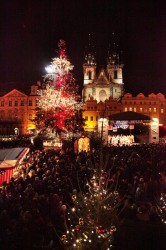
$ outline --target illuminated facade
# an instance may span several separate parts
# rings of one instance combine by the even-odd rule
[[[101,68],[98,74],[96,72],[97,65],[95,57],[95,52],[93,52],[92,47],[89,40],[89,46],[86,53],[85,52],[85,57],[83,67],[84,80],[83,81],[83,89],[82,94],[83,102],[85,102],[91,97],[92,97],[97,100],[97,102],[103,101],[101,102],[103,102],[111,97],[114,100],[120,100],[123,95],[123,76],[122,71],[123,65],[121,62],[120,56],[114,47],[109,53],[108,53],[106,69]]]
[[[129,93],[125,93],[121,101],[122,103],[122,111],[124,112],[128,111],[132,111],[150,116],[151,118],[152,119],[157,118],[159,122],[160,125],[166,125],[166,99],[164,95],[160,93],[156,94],[152,93],[147,96],[146,96],[142,93],[140,93],[136,96],[135,97],[131,94]]]
[[[14,89],[6,94],[2,96],[0,96],[0,135],[13,135],[26,134],[31,132],[35,127],[35,126],[31,120],[35,117],[37,101],[38,97],[37,93],[38,85],[32,85],[31,88],[30,94],[28,95],[16,89]]]

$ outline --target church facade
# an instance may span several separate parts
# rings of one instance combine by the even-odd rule
[[[106,69],[102,68],[99,72],[97,76],[96,69],[97,65],[94,54],[90,52],[88,52],[85,57],[85,60],[83,66],[84,79],[83,82],[83,90],[82,92],[83,102],[85,102],[91,97],[92,97],[99,102],[101,101],[104,102],[110,98],[110,97],[114,100],[119,101],[123,95],[124,90],[123,89],[124,87],[122,71],[123,65],[120,61],[119,59],[119,55],[114,52],[110,54],[107,61],[107,65]]]

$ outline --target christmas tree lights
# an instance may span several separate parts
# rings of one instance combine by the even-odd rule
[[[82,129],[82,120],[81,116],[82,104],[80,97],[78,93],[78,87],[75,83],[75,80],[70,72],[73,68],[73,66],[67,58],[66,53],[66,46],[64,41],[60,40],[59,45],[59,57],[53,58],[51,65],[47,68],[48,72],[44,78],[44,83],[41,89],[37,90],[40,97],[38,101],[38,105],[36,115],[36,122],[37,128],[40,133],[51,134],[52,137],[60,136],[61,132],[68,133],[72,131]]]
[[[65,228],[64,233],[60,236],[60,240],[65,250],[66,249],[75,249],[79,250],[98,249],[107,250],[112,248],[113,238],[116,231],[117,224],[116,211],[120,201],[118,192],[116,189],[115,191],[116,183],[113,187],[110,183],[110,177],[108,173],[103,171],[101,168],[92,168],[93,172],[92,176],[87,180],[86,185],[82,188],[80,187],[78,191],[74,189],[71,195],[71,202],[67,205],[66,209],[65,222]]]

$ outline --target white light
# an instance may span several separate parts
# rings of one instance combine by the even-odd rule
[[[55,72],[54,68],[50,65],[50,66],[45,67],[45,70],[48,72],[46,73],[52,74],[50,73],[55,73]]]

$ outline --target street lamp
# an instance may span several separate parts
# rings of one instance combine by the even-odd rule
[[[50,80],[54,81],[52,82],[55,83],[55,79],[56,73],[55,68],[51,65],[47,66],[46,65],[45,69],[47,73],[46,78],[47,76],[51,79]]]

